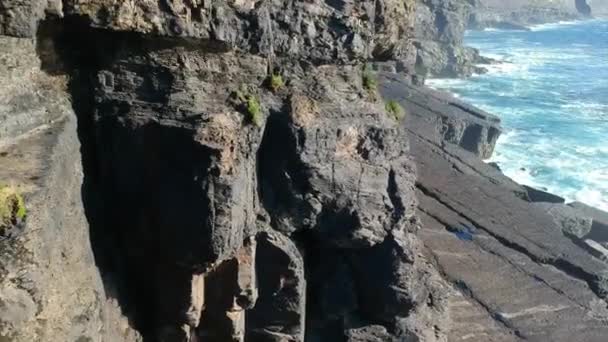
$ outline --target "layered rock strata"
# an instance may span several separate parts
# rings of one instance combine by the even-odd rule
[[[87,341],[91,339],[109,341],[139,341],[139,335],[129,326],[110,287],[105,288],[95,263],[82,196],[83,170],[77,128],[77,120],[66,92],[67,79],[63,76],[52,76],[42,71],[33,40],[8,37],[0,37],[0,138],[0,184],[12,187],[25,197],[27,211],[26,224],[10,227],[0,232],[0,341]]]

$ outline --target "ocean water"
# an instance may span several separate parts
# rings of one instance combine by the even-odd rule
[[[479,49],[483,55],[503,61],[503,63],[489,66],[489,73],[464,80],[434,79],[427,83],[432,87],[449,91],[466,101],[497,115],[502,119],[504,132],[498,142],[492,161],[497,162],[505,174],[517,182],[549,190],[572,201],[577,200],[608,211],[608,19],[535,26],[531,31],[487,30],[467,33],[466,43]]]

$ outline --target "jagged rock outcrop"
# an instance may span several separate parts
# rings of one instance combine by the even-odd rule
[[[417,126],[414,128],[421,136],[437,145],[442,146],[452,144],[472,153],[483,159],[491,157],[496,143],[501,133],[500,118],[462,102],[447,94],[426,88],[402,84],[402,76],[386,74],[385,78],[388,85],[392,82],[399,82],[397,87],[384,85],[381,88],[386,98],[401,98],[407,89],[408,109],[424,119],[409,123]]]
[[[469,24],[468,19],[475,10],[474,4],[469,1],[459,0],[440,1],[436,0],[418,0],[416,4],[415,11],[416,15],[415,38],[414,43],[417,49],[416,71],[420,76],[437,77],[450,77],[469,76],[476,72],[483,72],[482,68],[475,66],[479,63],[488,62],[488,60],[481,57],[476,49],[464,45],[464,34]]]
[[[2,82],[26,92],[32,106],[7,105],[6,124],[0,125],[11,144],[23,133],[35,134],[32,130],[55,116],[35,112],[56,100],[65,107],[55,118],[70,123],[62,131],[73,140],[59,144],[70,151],[68,161],[51,159],[45,170],[60,167],[70,184],[41,185],[57,212],[55,225],[45,224],[31,194],[25,193],[29,212],[23,233],[54,254],[34,254],[30,267],[42,275],[21,289],[37,299],[30,303],[6,289],[0,298],[10,298],[9,315],[2,315],[0,336],[16,341],[47,340],[135,341],[141,338],[145,341],[374,341],[446,341],[447,319],[444,282],[422,254],[415,211],[415,171],[404,132],[374,93],[363,84],[365,61],[392,63],[402,71],[412,72],[413,1],[146,1],[66,1],[0,2],[1,34],[15,36],[38,50],[27,52],[37,75],[70,80],[50,96],[31,84]],[[0,262],[14,279],[1,285],[20,284],[27,278],[12,265],[14,255]],[[271,75],[280,75],[283,85],[272,90],[267,83]],[[73,287],[92,290],[88,297],[70,292]],[[76,152],[76,118],[82,154]],[[22,104],[10,91],[5,102]],[[88,317],[68,323],[73,314]],[[17,240],[7,240],[8,247],[18,246]]]

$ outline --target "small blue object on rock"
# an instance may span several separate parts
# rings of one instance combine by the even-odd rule
[[[449,227],[448,230],[454,234],[455,234],[457,238],[463,241],[473,241],[473,235],[477,234],[476,233],[476,229],[469,226],[461,223],[461,227]]]

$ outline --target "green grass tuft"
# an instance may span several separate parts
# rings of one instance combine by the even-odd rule
[[[230,102],[242,113],[243,113],[249,123],[251,123],[258,127],[261,127],[263,122],[263,113],[259,98],[254,95],[243,85],[239,89],[232,92]]]
[[[0,230],[6,229],[20,221],[24,220],[27,215],[27,211],[24,200],[20,193],[13,187],[0,185]]]
[[[280,90],[284,86],[284,82],[282,76],[279,74],[273,73],[270,78],[270,87],[273,92],[276,92]]]
[[[378,87],[377,81],[375,77],[372,73],[371,71],[364,71],[362,78],[363,87],[367,90],[371,92],[375,92],[377,89],[377,85]]]
[[[388,114],[392,116],[395,120],[400,121],[405,118],[406,114],[405,110],[403,108],[397,101],[391,100],[386,103],[385,107]]]
[[[246,106],[249,117],[250,122],[251,122],[258,127],[261,127],[262,123],[262,113],[261,106],[258,99],[254,96],[250,94],[247,98]]]

